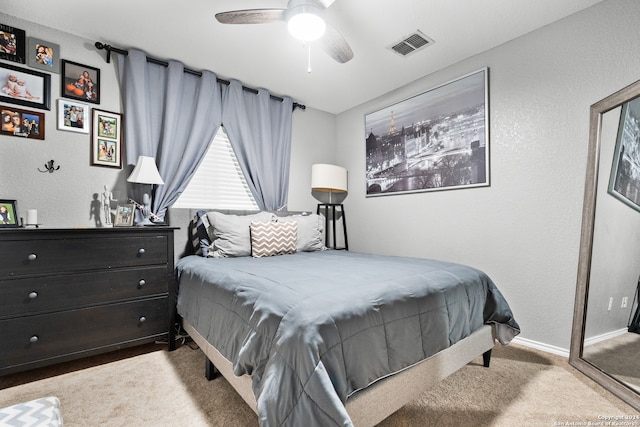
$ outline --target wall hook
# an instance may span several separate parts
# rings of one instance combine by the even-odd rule
[[[60,166],[54,167],[54,160],[50,160],[49,162],[44,164],[45,170],[41,170],[38,168],[39,171],[43,173],[47,173],[45,172],[52,173],[60,169]]]

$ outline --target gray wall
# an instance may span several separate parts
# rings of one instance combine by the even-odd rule
[[[114,189],[114,197],[120,200],[126,199],[126,194],[117,187],[124,188],[124,179],[118,171],[111,168],[89,166],[90,160],[90,135],[57,130],[57,101],[60,97],[60,74],[51,74],[51,110],[45,113],[45,141],[0,135],[0,198],[18,200],[18,209],[25,217],[26,209],[37,209],[39,222],[50,227],[87,227],[93,225],[89,219],[92,194],[102,192],[105,184]],[[102,110],[120,112],[120,100],[113,63],[108,65],[89,40],[84,40],[63,32],[19,20],[0,12],[0,22],[26,31],[27,37],[34,37],[60,44],[62,58],[99,68],[101,72],[101,104],[88,104]],[[44,169],[44,163],[53,159],[61,169],[53,173],[40,173],[37,169]]]
[[[350,193],[345,202],[349,218],[359,218],[349,223],[351,250],[436,258],[469,264],[487,272],[507,297],[522,328],[521,337],[560,350],[569,348],[575,290],[589,125],[589,105],[640,78],[640,2],[633,0],[609,0],[415,82],[337,116],[338,163],[348,168]],[[364,115],[486,66],[490,69],[490,144],[491,186],[484,188],[365,198],[365,142]]]
[[[483,269],[493,278],[508,299],[523,329],[522,338],[563,350],[569,347],[576,276],[588,132],[589,105],[640,78],[640,2],[633,0],[610,0],[408,85],[336,116],[310,108],[294,113],[292,158],[289,209],[312,210],[316,204],[309,191],[311,164],[321,162],[335,162],[349,169],[349,196],[345,202],[348,218],[350,249],[360,251],[436,258],[465,263]],[[489,66],[491,187],[371,198],[365,198],[364,115],[485,66]],[[89,166],[89,136],[55,130],[55,108],[46,114],[46,141],[34,141],[0,135],[0,197],[18,199],[20,210],[38,208],[40,221],[49,227],[89,226],[89,204],[93,195],[106,184],[116,188],[116,197],[124,199],[124,175],[113,170]],[[0,22],[25,29],[28,35],[60,43],[63,58],[99,67],[102,73],[102,110],[121,111],[113,64],[108,66],[90,42],[59,31],[37,26],[0,13]],[[56,174],[41,174],[36,169],[52,158],[62,167]],[[59,78],[53,75],[53,100],[60,98]]]
[[[101,193],[106,184],[112,189],[116,199],[126,201],[126,166],[121,170],[110,168],[90,166],[90,135],[56,130],[57,101],[60,97],[60,74],[52,74],[52,109],[45,114],[45,140],[41,141],[0,135],[0,198],[18,200],[18,209],[25,217],[27,209],[38,209],[38,221],[47,227],[91,227],[96,225],[89,218],[89,209],[94,193]],[[293,210],[309,210],[315,208],[315,202],[310,193],[311,165],[317,162],[334,162],[336,154],[335,116],[312,108],[294,111],[293,121],[289,208]],[[32,36],[59,44],[62,58],[99,68],[101,72],[101,104],[89,106],[118,113],[122,111],[114,63],[106,64],[104,51],[96,51],[92,40],[86,40],[58,30],[23,21],[0,12],[0,23],[24,29],[28,37]],[[61,168],[52,174],[37,172],[51,159]]]

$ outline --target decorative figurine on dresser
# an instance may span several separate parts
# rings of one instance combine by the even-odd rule
[[[104,217],[105,219],[103,223],[105,227],[111,227],[113,226],[111,209],[112,203],[118,199],[114,199],[112,191],[109,188],[109,186],[105,185],[104,190],[102,194],[102,209],[104,213]]]
[[[0,229],[0,335],[3,341],[0,347],[0,376],[11,373],[154,341],[168,340],[170,351],[174,348],[175,287],[174,282],[174,229],[169,227],[129,227],[123,228],[65,229]]]

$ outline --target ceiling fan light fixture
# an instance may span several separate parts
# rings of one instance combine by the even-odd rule
[[[312,5],[300,5],[289,9],[287,21],[288,21],[288,29],[291,35],[297,39],[304,41],[311,41],[316,40],[323,36],[326,30],[326,24],[323,18],[322,10]]]

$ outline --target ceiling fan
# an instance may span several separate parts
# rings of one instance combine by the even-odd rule
[[[222,12],[215,15],[216,19],[222,24],[259,24],[286,21],[290,32],[295,37],[304,41],[310,41],[319,39],[321,48],[339,63],[345,63],[353,58],[353,51],[342,35],[332,26],[326,22],[324,11],[336,0],[289,0],[286,9],[253,9]]]

